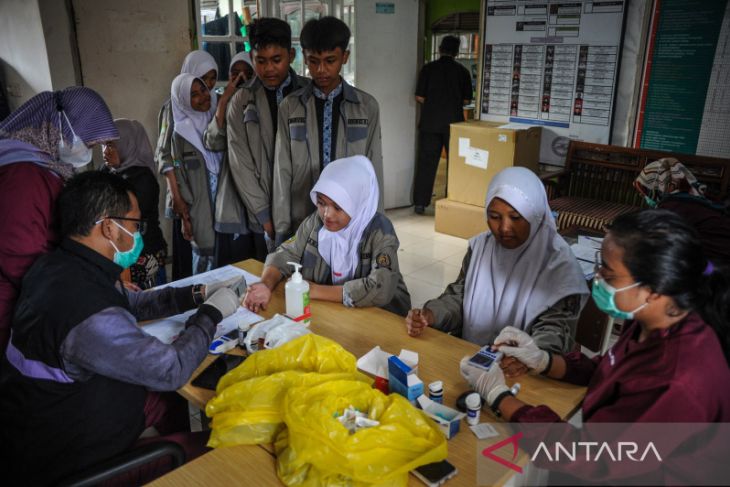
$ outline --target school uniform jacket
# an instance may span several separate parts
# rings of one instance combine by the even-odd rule
[[[172,151],[172,138],[174,131],[174,122],[172,114],[171,101],[169,97],[162,106],[158,114],[158,138],[155,150],[155,160],[158,165],[158,170],[160,175],[164,175],[167,171],[173,170],[174,166]],[[165,217],[170,218],[176,217],[172,209],[172,192],[166,183],[165,208]]]
[[[399,269],[397,254],[399,243],[393,225],[387,217],[377,212],[364,232],[359,245],[360,261],[355,271],[353,279],[344,284],[343,295],[343,304],[349,307],[362,307],[377,306],[405,317],[411,306],[410,296]],[[332,285],[331,268],[318,251],[318,234],[324,223],[316,212],[305,219],[298,229],[295,235],[267,257],[266,265],[276,267],[286,279],[293,273],[288,261],[302,263],[301,272],[303,279],[325,285]]]
[[[581,309],[581,295],[571,295],[563,298],[554,303],[545,303],[545,310],[532,322],[527,330],[540,348],[557,353],[567,353],[573,350],[575,343],[574,338]],[[463,260],[461,270],[455,282],[451,283],[438,298],[427,301],[424,307],[432,311],[435,319],[434,328],[461,337],[463,326],[463,305],[466,283],[466,274],[470,264],[473,251],[469,248]]]
[[[216,230],[223,233],[245,233],[240,214],[247,214],[249,230],[263,234],[263,224],[273,222],[271,209],[272,199],[272,182],[274,162],[275,134],[265,88],[257,77],[251,83],[234,94],[228,104],[226,118],[226,127],[220,130],[213,119],[206,134],[206,143],[214,150],[228,150],[228,163],[223,165],[221,172],[215,212],[216,220]],[[292,92],[309,84],[311,80],[297,75],[290,71]],[[278,114],[274,114],[273,120],[278,120]]]
[[[214,210],[206,166],[204,157],[200,151],[178,133],[173,133],[172,138],[171,150],[173,161],[174,169],[180,194],[183,199],[188,205],[194,239],[192,244],[197,247],[200,254],[204,256],[213,256],[215,244],[214,217]]]
[[[277,239],[291,235],[314,209],[309,193],[319,177],[321,166],[318,122],[312,84],[292,93],[284,99],[279,108],[279,118],[276,142],[273,187],[273,216]],[[372,96],[347,84],[343,79],[343,97],[340,105],[339,122],[335,145],[336,153],[332,155],[331,160],[357,155],[363,155],[369,158],[373,164],[380,190],[378,210],[383,211],[383,165],[378,103]]]

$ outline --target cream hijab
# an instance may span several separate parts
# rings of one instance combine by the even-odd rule
[[[530,325],[541,313],[561,299],[571,295],[582,295],[581,305],[587,299],[588,291],[584,276],[568,245],[557,232],[542,183],[534,173],[527,168],[513,167],[499,172],[489,185],[486,201],[486,207],[495,197],[504,200],[522,215],[530,224],[530,233],[526,243],[515,249],[507,249],[500,245],[489,231],[472,238],[469,243],[472,253],[471,259],[466,275],[465,291],[463,305],[463,338],[480,345],[488,345],[505,326],[513,326],[530,333]]]
[[[206,112],[195,111],[191,106],[191,86],[196,79],[202,83],[202,81],[190,74],[184,73],[177,76],[173,81],[171,88],[171,101],[174,124],[174,131],[191,143],[204,157],[207,170],[213,174],[219,174],[223,152],[216,152],[206,149],[203,143],[203,134],[215,114],[215,107],[213,101],[213,96],[211,92],[211,108]]]
[[[372,164],[368,158],[359,155],[336,160],[328,164],[321,173],[320,177],[309,194],[313,203],[317,205],[317,193],[321,193],[337,203],[351,218],[350,223],[338,232],[331,232],[323,226],[318,232],[318,252],[331,268],[333,284],[340,284],[353,279],[360,258],[359,245],[364,231],[376,214],[379,197],[378,183]]]

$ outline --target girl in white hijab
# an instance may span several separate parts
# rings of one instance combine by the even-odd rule
[[[575,328],[580,311],[588,296],[588,290],[584,276],[568,245],[557,232],[542,183],[533,172],[525,168],[513,167],[504,170],[497,174],[489,185],[486,201],[487,220],[490,230],[472,238],[457,281],[451,284],[439,298],[427,302],[422,310],[411,310],[406,321],[409,333],[417,337],[426,325],[457,334],[465,339],[481,345],[490,344],[504,327],[511,326],[530,333],[540,347],[558,352],[568,352],[572,347]]]
[[[158,115],[158,137],[155,152],[155,158],[159,172],[165,176],[167,187],[166,206],[165,217],[173,219],[172,232],[172,279],[176,280],[190,276],[192,272],[191,244],[183,236],[183,224],[190,209],[179,191],[176,175],[173,169],[172,144],[172,139],[174,132],[174,124],[170,98],[162,106]],[[196,50],[187,54],[182,64],[180,74],[187,73],[201,79],[209,90],[213,90],[217,81],[218,67],[216,62],[212,55],[203,50]],[[212,91],[211,96],[212,107],[217,105],[217,96]]]
[[[397,252],[399,244],[392,224],[388,218],[377,211],[379,196],[377,179],[371,163],[365,156],[354,156],[333,161],[325,167],[309,195],[318,209],[303,221],[294,237],[283,244],[267,258],[261,282],[250,287],[245,302],[248,308],[257,312],[268,304],[273,289],[282,279],[291,275],[292,270],[287,262],[297,262],[303,265],[301,272],[304,279],[310,281],[310,298],[341,302],[349,307],[377,306],[404,315],[410,306],[410,298],[398,267]]]
[[[186,162],[182,161],[188,180],[192,177],[206,177],[208,194],[190,194],[186,203],[190,208],[189,212],[183,216],[183,236],[192,242],[193,260],[193,273],[205,272],[213,267],[213,256],[214,234],[212,216],[212,207],[216,194],[223,153],[208,150],[203,143],[203,135],[205,130],[215,113],[213,98],[202,80],[190,74],[180,74],[173,81],[171,88],[171,102],[175,133],[194,147],[205,168],[204,173],[196,170]],[[205,192],[200,186],[187,181],[187,193]]]

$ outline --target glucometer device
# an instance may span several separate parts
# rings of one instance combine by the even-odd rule
[[[487,345],[481,349],[473,356],[469,359],[469,363],[484,370],[489,370],[493,364],[498,363],[501,359],[504,353],[500,352],[495,352],[491,350],[491,345]]]

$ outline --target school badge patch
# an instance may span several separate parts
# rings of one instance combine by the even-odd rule
[[[390,268],[391,264],[390,256],[384,253],[382,253],[377,256],[376,260],[378,267]]]

